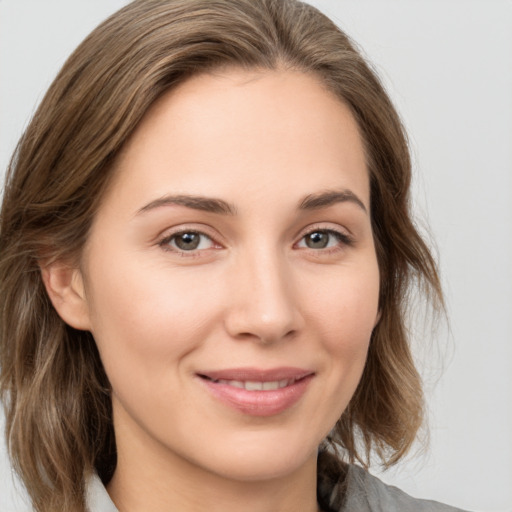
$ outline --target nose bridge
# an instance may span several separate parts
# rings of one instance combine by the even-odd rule
[[[236,336],[251,336],[268,343],[278,340],[300,329],[300,316],[294,293],[293,274],[288,264],[287,257],[274,248],[261,246],[256,250],[244,252],[237,262],[234,285],[236,289],[233,299],[232,309],[229,316],[229,331]]]

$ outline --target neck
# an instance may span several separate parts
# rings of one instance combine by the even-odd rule
[[[119,512],[167,512],[172,509],[182,512],[238,512],[242,510],[246,512],[315,512],[319,511],[316,497],[317,465],[317,456],[316,451],[294,470],[284,475],[248,480],[238,480],[209,471],[189,460],[165,449],[162,445],[150,447],[147,442],[140,443],[136,436],[129,439],[121,435],[117,442],[118,462],[113,478],[106,487]]]
[[[156,512],[175,510],[182,512],[233,512],[243,510],[247,512],[297,512],[319,512],[316,497],[316,456],[295,472],[282,477],[259,481],[238,481],[207,473],[190,467],[190,463],[183,461],[179,464],[173,464],[173,469],[163,472],[148,467],[120,463],[107,489],[119,512],[141,512],[149,510]]]

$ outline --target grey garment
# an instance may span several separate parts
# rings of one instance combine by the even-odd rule
[[[322,471],[322,461],[323,457],[319,457],[318,501],[325,512],[465,512],[459,509],[431,501],[415,499],[395,487],[389,486],[356,465],[341,465],[330,461],[326,471]],[[98,476],[94,475],[88,482],[86,499],[88,512],[119,512],[115,506]]]
[[[433,501],[417,499],[412,497],[395,487],[387,485],[360,467],[351,464],[347,469],[346,476],[342,482],[337,484],[329,490],[328,509],[324,512],[455,512],[465,512],[459,509]]]

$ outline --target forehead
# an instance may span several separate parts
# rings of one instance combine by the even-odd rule
[[[368,207],[368,177],[363,146],[357,125],[349,108],[313,75],[295,71],[280,71],[227,69],[214,73],[197,75],[187,80],[160,98],[147,113],[119,157],[114,188],[129,188],[132,193],[145,194],[167,193],[228,194],[235,203],[244,190],[269,195],[296,191],[303,195],[313,189],[346,187],[355,188]]]

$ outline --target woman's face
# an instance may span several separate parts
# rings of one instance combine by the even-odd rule
[[[96,341],[111,385],[119,463],[161,468],[181,466],[240,480],[254,480],[285,475],[315,458],[317,447],[346,407],[363,372],[370,336],[378,317],[379,274],[369,215],[369,181],[361,139],[350,110],[311,76],[294,71],[228,71],[193,77],[163,97],[145,117],[119,159],[114,180],[95,219],[83,257],[82,270],[88,326]]]

